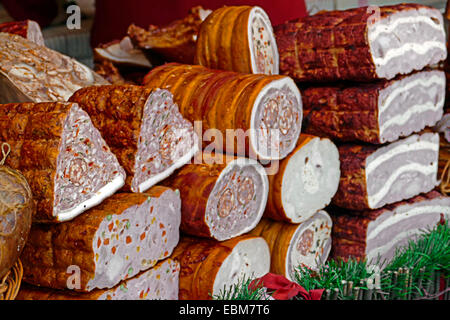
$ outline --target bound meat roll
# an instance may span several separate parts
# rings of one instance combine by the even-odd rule
[[[365,145],[343,145],[339,147],[341,167],[341,176],[338,190],[332,202],[339,207],[357,210],[376,209],[395,202],[410,198],[421,193],[430,191],[440,183],[437,179],[439,152],[439,135],[435,133],[425,133],[420,135],[415,134],[409,137],[381,147]]]
[[[446,59],[447,52],[443,18],[439,10],[418,4],[400,4],[393,6],[356,8],[343,11],[329,11],[287,22],[276,27],[275,32],[280,54],[280,72],[290,76],[299,81],[369,80],[378,79],[391,79],[400,74],[408,74],[415,70],[420,70],[427,66],[433,65]]]
[[[248,232],[256,226],[262,217],[266,204],[269,187],[265,169],[255,160],[244,158],[239,158],[203,153],[204,160],[200,163],[187,164],[162,183],[174,189],[179,189],[182,201],[182,212],[181,231],[194,236],[213,238],[221,241],[229,239]]]
[[[195,62],[208,68],[228,70],[245,73],[266,74],[270,75],[279,73],[279,62],[278,51],[275,37],[269,17],[262,8],[255,6],[225,6],[212,12],[201,25],[197,40]]]
[[[426,229],[434,227],[440,220],[442,214],[446,220],[450,217],[450,197],[446,197],[434,190],[426,194],[417,196],[411,199],[386,206],[380,209],[359,212],[336,210],[331,211],[334,223],[332,236],[333,240],[332,247],[332,256],[346,258],[350,257],[363,258],[373,262],[387,262],[394,256],[396,249],[405,245]]]
[[[300,93],[295,83],[289,77],[246,74],[208,69],[201,66],[195,66],[175,64],[166,64],[151,71],[144,79],[144,85],[151,88],[159,88],[166,89],[173,93],[175,102],[179,105],[181,114],[191,121],[200,121],[202,133],[205,137],[205,141],[215,136],[213,144],[216,151],[226,151],[227,153],[267,160],[277,160],[286,157],[294,148],[301,130],[302,112],[302,103]]]
[[[172,98],[172,94],[166,90],[156,90],[152,92],[151,88],[129,85],[99,86],[80,89],[71,97],[70,101],[79,103],[90,116],[94,124],[101,132],[111,149],[127,172],[126,190],[134,192],[143,192],[168,176],[176,169],[189,162],[198,149],[198,139],[194,132],[192,124],[183,118]]]
[[[108,82],[81,63],[60,53],[43,46],[37,44],[18,35],[4,33],[0,33],[0,103],[33,102],[47,102],[66,101],[77,90],[83,87],[102,84],[108,84]]]
[[[44,46],[44,38],[40,27],[38,23],[32,20],[26,20],[20,21],[7,22],[0,24],[0,32],[5,33],[16,34],[37,44],[37,45]]]
[[[270,253],[269,248],[264,238],[247,235],[243,235],[223,242],[218,242],[213,240],[185,237],[181,239],[172,256],[172,258],[180,262],[181,268],[180,272],[179,295],[179,300],[208,300],[220,294],[223,290],[232,286],[240,281],[257,278],[262,276],[269,272],[270,268]]]
[[[446,81],[444,72],[437,70],[428,70],[415,73],[388,81],[382,81],[371,84],[361,84],[350,86],[333,87],[327,86],[306,88],[302,93],[305,114],[303,132],[329,137],[336,140],[345,141],[361,141],[376,144],[391,142],[436,124],[442,116],[446,90],[445,85]]]
[[[122,282],[113,288],[109,289],[95,289],[90,292],[76,292],[68,290],[58,290],[34,286],[23,283],[15,300],[161,300],[178,300],[179,282],[179,276],[180,266],[178,262],[168,259],[160,262],[152,268]]]
[[[180,209],[181,205],[179,196],[176,192],[164,187],[154,187],[146,194],[120,193],[114,195],[86,213],[69,222],[53,225],[36,224],[32,226],[29,239],[22,253],[21,258],[24,268],[24,281],[30,284],[57,289],[70,289],[83,292],[99,289],[112,288],[120,282],[154,266],[157,262],[170,256],[179,239]]]
[[[329,215],[325,211],[321,210],[304,222],[300,224],[293,224],[265,219],[261,220],[257,227],[249,233],[255,236],[259,236],[264,238],[268,244],[271,252],[271,272],[277,274],[283,275],[294,282],[296,279],[295,273],[299,266],[304,266],[315,269],[327,260],[329,254],[331,249],[331,239],[332,221]]]
[[[125,179],[125,172],[97,129],[93,125],[87,113],[74,103],[24,103],[0,105],[0,137],[11,146],[11,152],[6,161],[6,165],[21,171],[29,183],[37,206],[37,211],[33,218],[34,222],[58,222],[70,220],[86,210],[100,203],[123,186]]]
[[[321,138],[309,135],[301,134],[296,147],[293,152],[284,159],[279,162],[278,172],[272,174],[268,174],[269,184],[269,194],[265,212],[265,216],[275,220],[284,221],[292,223],[300,223],[307,220],[318,211],[327,206],[336,192],[339,184],[340,174],[340,170],[339,155],[337,147],[328,138]]]

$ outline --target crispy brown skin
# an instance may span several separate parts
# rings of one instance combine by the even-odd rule
[[[290,21],[274,27],[280,56],[280,73],[285,74],[299,81],[321,81],[354,80],[369,81],[377,78],[375,67],[370,51],[367,35],[368,19],[375,13],[366,7],[344,10],[324,12]],[[404,10],[412,10],[426,7],[418,4],[401,4],[393,6],[386,6],[380,7],[380,18],[384,18],[396,12]]]
[[[101,222],[110,214],[120,214],[128,208],[134,205],[140,205],[150,197],[158,197],[168,188],[157,186],[142,194],[134,193],[117,193],[85,213],[68,222],[54,225],[34,224],[31,229],[29,239],[22,253],[21,258],[24,270],[23,281],[35,285],[58,289],[67,289],[67,280],[71,274],[67,272],[69,266],[76,265],[80,268],[81,274],[79,291],[86,291],[87,282],[95,276],[95,266],[93,242],[95,234]]]
[[[226,241],[220,242],[214,240],[189,237],[185,237],[181,238],[179,243],[172,254],[171,258],[180,262],[181,268],[180,272],[179,295],[179,300],[211,300],[211,296],[216,275],[220,268],[223,262],[237,244],[241,241],[251,239],[256,237],[249,235],[242,235]]]
[[[94,69],[94,71],[105,79],[112,84],[117,85],[122,85],[127,83],[116,66],[110,61],[109,61],[105,59],[100,60],[100,59],[95,62]]]
[[[419,195],[410,199],[392,204],[387,205],[381,209],[358,211],[346,210],[335,208],[331,209],[333,223],[332,236],[332,251],[331,255],[336,258],[336,257],[347,258],[351,256],[358,258],[364,258],[366,245],[367,228],[370,221],[374,221],[382,214],[386,211],[392,211],[396,208],[403,205],[418,203],[425,200],[430,200],[442,196],[438,191],[432,191],[426,194]]]

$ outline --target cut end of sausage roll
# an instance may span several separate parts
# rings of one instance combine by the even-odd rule
[[[128,66],[139,67],[151,68],[152,66],[149,61],[141,50],[135,48],[132,43],[130,38],[127,36],[120,41],[116,41],[108,44],[106,44],[94,49],[95,54],[100,58],[110,61],[115,64]]]
[[[378,149],[366,158],[365,165],[365,179],[367,187],[367,197],[369,208],[373,209],[382,207],[387,204],[410,198],[423,192],[427,192],[431,190],[440,183],[437,179],[439,152],[439,135],[434,133],[427,133],[420,135],[414,135],[386,146]]]
[[[445,73],[437,70],[419,72],[394,82],[389,86],[379,91],[378,106],[378,119],[380,142],[382,143],[395,141],[400,137],[406,137],[413,133],[421,130],[428,126],[433,126],[442,117],[446,91],[445,84],[446,84]]]
[[[217,296],[225,289],[237,284],[244,279],[250,279],[258,278],[266,274],[270,271],[270,251],[266,241],[261,237],[250,237],[252,238],[242,240],[237,243],[229,254],[221,264],[214,280],[212,296]]]
[[[84,65],[71,58],[44,46],[40,46],[29,40],[17,35],[5,33],[0,33],[0,103],[67,101],[74,92],[83,87],[101,84],[108,84],[108,82]]]
[[[178,105],[173,102],[173,94],[166,90],[158,89],[148,96],[143,111],[143,115],[138,146],[135,163],[134,175],[131,185],[132,192],[142,192],[166,178],[177,169],[189,162],[198,150],[198,137],[194,131],[192,123],[182,117],[178,109]]]
[[[66,221],[71,219],[90,208],[94,207],[113,194],[125,184],[125,172],[103,139],[98,130],[94,127],[88,114],[73,102],[64,123],[56,166],[56,172],[54,180],[53,216],[59,221]]]
[[[303,145],[300,145],[288,159],[288,162],[284,170],[281,188],[281,200],[285,215],[293,223],[300,223],[308,219],[319,210],[327,206],[338,189],[340,176],[340,168],[339,153],[337,148],[331,140],[314,137]]]
[[[407,74],[415,70],[420,70],[429,65],[435,64],[446,59],[447,53],[443,16],[438,10],[423,6],[398,11],[390,14],[383,15],[373,23],[368,23],[367,30],[367,36],[373,61],[378,78],[382,78],[391,79],[398,74]]]
[[[305,266],[314,269],[316,269],[326,261],[331,249],[331,241],[332,221],[327,212],[321,210],[306,221],[298,225],[298,227],[292,237],[288,247],[286,261],[286,268],[285,273],[290,280],[295,281],[295,275],[296,271],[299,266]]]
[[[258,95],[255,101],[251,116],[251,128],[250,141],[251,147],[259,159],[270,160],[276,160],[283,159],[294,149],[301,131],[301,126],[303,114],[302,102],[300,92],[292,79],[287,77],[273,81],[262,89]]]
[[[253,229],[261,219],[266,205],[269,188],[267,176],[264,168],[255,160],[244,158],[239,158],[228,163],[226,167],[220,174],[211,192],[206,206],[205,221],[212,237],[220,241],[226,240],[243,234]]]
[[[279,58],[277,45],[271,22],[266,12],[261,8],[256,6],[251,9],[248,20],[248,30],[247,30],[250,53],[251,67],[252,73],[257,74],[279,74]]]

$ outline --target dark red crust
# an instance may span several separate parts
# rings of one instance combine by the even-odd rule
[[[277,26],[274,29],[280,57],[280,73],[287,75],[299,81],[320,81],[353,80],[368,81],[377,79],[374,63],[370,52],[367,34],[368,19],[375,13],[365,7],[342,11],[321,12],[315,15],[293,20]],[[418,4],[401,4],[393,6],[386,6],[380,7],[380,18],[384,18],[394,13],[404,10],[412,10],[428,7]]]

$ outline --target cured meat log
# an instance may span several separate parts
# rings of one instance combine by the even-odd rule
[[[251,231],[250,234],[264,238],[268,244],[271,252],[271,265],[270,272],[283,275],[294,282],[296,279],[295,273],[299,266],[306,266],[310,268],[315,269],[327,260],[329,254],[331,249],[331,239],[332,221],[329,215],[325,211],[321,210],[306,221],[300,224],[293,224],[282,222],[273,221],[269,219],[263,219],[256,228]]]
[[[38,45],[43,46],[45,45],[43,35],[40,27],[38,23],[34,21],[30,20],[26,20],[20,21],[7,22],[0,24],[0,32],[14,34],[18,35],[35,43]]]
[[[154,90],[138,86],[128,85],[112,86],[96,86],[80,89],[71,97],[70,101],[79,103],[90,116],[94,124],[98,128],[127,173],[127,189],[133,192],[143,192],[168,176],[176,169],[187,163],[198,150],[198,142],[191,123],[183,118],[172,98],[172,94],[166,90]]]
[[[161,27],[150,25],[148,31],[133,24],[128,29],[128,35],[132,40],[136,47],[142,49],[147,55],[153,64],[161,64],[165,62],[177,62],[191,64],[194,62],[196,43],[200,26],[205,19],[211,12],[211,10],[203,9],[200,5],[191,9],[186,17],[182,19],[174,21],[166,26]]]
[[[173,63],[155,68],[144,78],[144,85],[151,88],[159,88],[166,89],[173,93],[175,102],[179,105],[181,114],[192,122],[201,121],[201,127],[205,142],[213,137],[216,139],[210,144],[214,146],[216,151],[225,151],[231,154],[245,155],[252,158],[258,158],[266,160],[277,160],[286,157],[294,148],[301,130],[302,112],[302,103],[300,93],[295,83],[288,77],[276,75],[264,75],[244,74],[220,70],[214,70],[199,66],[182,65]]]
[[[108,84],[108,82],[84,65],[60,53],[43,46],[40,46],[20,36],[4,33],[0,33],[0,103],[33,102],[47,102],[66,101],[77,90],[83,87],[102,84]]]
[[[262,8],[255,6],[225,6],[212,12],[201,25],[197,40],[195,62],[208,68],[228,70],[245,73],[272,74],[279,74],[279,59],[277,46],[275,37],[270,20],[266,12]]]
[[[395,6],[373,7],[365,7],[340,11],[321,12],[315,15],[290,21],[275,27],[276,38],[280,55],[280,72],[299,81],[369,80],[378,79],[391,79],[400,74],[408,74],[415,70],[420,70],[427,66],[435,64],[446,59],[447,52],[443,18],[439,10],[418,4],[400,4]]]
[[[86,213],[69,222],[54,225],[34,224],[31,229],[30,236],[21,256],[24,268],[24,281],[30,284],[57,289],[70,289],[87,292],[96,289],[112,288],[120,282],[154,266],[160,260],[167,258],[172,252],[179,240],[180,209],[181,204],[179,195],[170,189],[158,186],[151,189],[145,194],[117,193]],[[78,285],[71,283],[74,278],[79,276]]]
[[[332,86],[312,87],[302,90],[302,96],[304,111],[304,117],[303,132],[329,137],[336,140],[345,141],[361,141],[376,144],[391,142],[419,131],[426,127],[435,125],[442,117],[446,91],[445,86],[446,81],[444,72],[436,70],[427,70],[393,80],[376,82],[372,84],[362,84],[351,86]]]
[[[112,289],[95,289],[90,292],[85,293],[66,290],[58,290],[33,286],[23,283],[15,300],[160,300],[178,300],[180,264],[170,258],[160,262],[152,268],[139,274],[132,278],[123,281]]]
[[[376,209],[395,202],[410,198],[421,193],[430,191],[439,184],[437,180],[439,149],[439,135],[435,133],[425,133],[421,135],[416,134],[385,146],[380,147],[365,145],[343,145],[339,147],[341,170],[341,176],[338,190],[332,202],[339,207],[357,210]]]
[[[308,219],[319,210],[327,206],[336,192],[339,184],[340,174],[340,170],[339,155],[337,147],[327,138],[321,138],[309,135],[301,134],[296,149],[284,159],[279,162],[278,171],[274,174],[268,175],[269,183],[269,194],[265,212],[265,216],[275,220],[283,221],[293,223],[301,223]]]
[[[408,200],[389,205],[377,210],[359,211],[334,211],[332,217],[334,222],[332,237],[332,256],[347,258],[351,257],[362,258],[375,262],[380,258],[380,262],[389,261],[394,255],[396,249],[406,245],[408,241],[420,234],[426,229],[433,227],[440,221],[441,213],[447,220],[450,216],[450,197],[446,197],[434,190],[424,195],[420,195]]]
[[[179,300],[208,300],[215,296],[219,295],[223,290],[238,283],[244,279],[254,278],[258,278],[269,272],[270,268],[270,253],[269,248],[264,238],[247,235],[243,235],[223,242],[218,242],[213,240],[185,237],[181,239],[172,256],[172,258],[180,262],[181,268],[180,272],[179,295]]]
[[[124,186],[125,172],[98,131],[93,125],[87,113],[74,103],[29,103],[0,105],[0,138],[11,146],[11,152],[6,161],[6,165],[21,171],[29,183],[37,206],[37,211],[33,218],[37,222],[59,222],[69,220],[90,208],[98,204]]]
[[[244,158],[232,158],[220,155],[212,155],[203,153],[204,161],[200,163],[187,164],[162,183],[175,189],[179,189],[182,201],[182,209],[181,231],[194,236],[214,238],[220,241],[226,240],[248,232],[256,226],[262,217],[266,204],[269,187],[265,169],[255,160]]]

